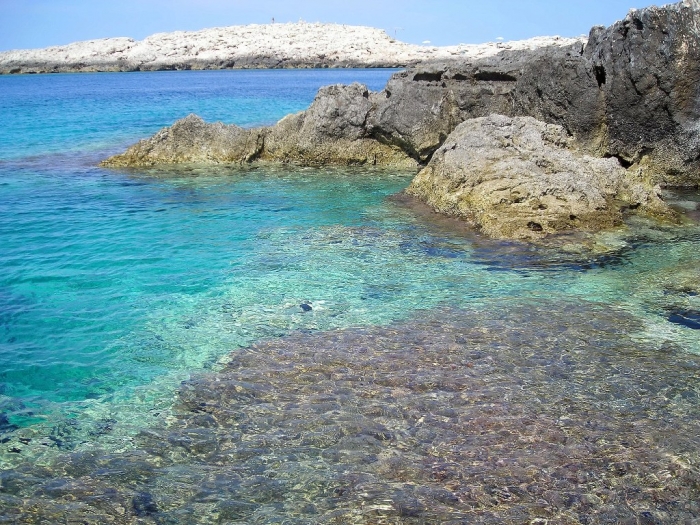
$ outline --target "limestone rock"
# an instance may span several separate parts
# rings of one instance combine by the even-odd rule
[[[104,166],[117,167],[127,167],[150,166],[157,164],[175,164],[189,162],[198,163],[233,163],[253,160],[259,155],[262,145],[262,139],[258,130],[246,130],[237,126],[219,123],[207,124],[197,115],[190,115],[168,128],[164,128],[151,138],[143,140],[128,149],[125,153],[111,157],[102,163]]]
[[[418,161],[424,164],[461,121],[494,113],[512,114],[512,94],[515,78],[510,72],[484,73],[479,65],[465,63],[445,66],[430,66],[398,73],[391,78],[383,92],[374,97],[375,107],[368,120],[368,132],[382,142],[399,145]],[[510,58],[512,53],[504,51],[503,55]]]
[[[527,49],[547,45],[565,44],[573,40],[556,37],[541,37],[515,42],[440,47],[408,44],[391,37],[382,30],[369,27],[300,22],[296,23],[259,24],[213,28],[196,31],[182,31],[152,35],[141,41],[128,38],[111,38],[86,41],[42,49],[18,50],[0,52],[0,74],[21,73],[180,70],[268,68],[370,67],[404,67],[434,60],[459,60],[493,55],[505,49]]]
[[[349,86],[336,85],[322,88],[307,111],[285,117],[274,126],[247,130],[233,125],[207,124],[199,117],[192,115],[159,132],[151,138],[140,141],[125,152],[104,161],[102,166],[117,167],[131,167],[186,163],[243,163],[255,161],[288,162],[304,165],[378,165],[405,168],[416,168],[416,162],[397,146],[381,143],[367,136],[365,123],[372,106],[367,86],[356,83]]]
[[[524,50],[512,49],[489,57],[442,64],[430,64],[395,75],[377,100],[377,106],[368,119],[369,130],[378,140],[399,145],[420,162],[426,162],[453,129],[465,120],[494,113],[512,116],[530,116],[542,121],[562,126],[575,137],[578,146],[594,156],[618,158],[623,166],[632,168],[640,178],[673,186],[692,186],[700,183],[700,77],[700,7],[697,1],[679,3],[631,11],[625,19],[608,28],[594,27],[586,44],[575,42],[567,46],[546,46]]]
[[[622,223],[621,209],[641,207],[651,212],[664,213],[665,206],[652,188],[630,178],[615,158],[594,158],[571,149],[573,140],[561,126],[543,123],[530,117],[506,117],[499,114],[467,121],[457,127],[407,189],[408,194],[419,197],[439,212],[467,219],[492,237],[533,239],[549,233],[579,230],[600,230]]]
[[[370,93],[364,85],[324,87],[307,111],[287,117],[271,128],[252,130],[198,123],[202,130],[200,138],[167,130],[107,161],[106,165],[136,165],[190,161],[243,162],[255,160],[313,165],[330,164],[378,164],[402,168],[427,165],[408,189],[441,212],[468,218],[493,236],[534,238],[545,233],[575,229],[594,230],[619,224],[624,206],[664,216],[669,211],[653,191],[654,185],[700,185],[700,41],[700,7],[695,0],[631,11],[625,19],[608,28],[593,28],[587,41],[541,41],[539,46],[505,46],[500,53],[464,55],[461,59],[429,64],[395,74],[381,93]],[[490,146],[484,137],[497,141]]]
[[[606,29],[593,28],[585,54],[605,103],[605,119],[599,124],[606,153],[620,157],[624,163],[652,173],[661,173],[663,182],[670,185],[694,185],[700,182],[700,46],[700,6],[697,1],[688,1],[676,4],[631,11],[625,19]]]
[[[367,135],[365,124],[372,107],[367,87],[357,82],[349,86],[336,85],[322,88],[307,111],[285,118],[266,132],[263,160],[293,162],[306,165],[338,164],[343,165],[388,165],[400,167],[415,167],[416,163],[398,147],[377,142]]]

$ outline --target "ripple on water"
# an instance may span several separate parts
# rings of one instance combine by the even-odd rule
[[[670,345],[660,348],[631,338],[644,329],[639,320],[615,308],[574,301],[527,301],[499,299],[479,308],[423,311],[407,321],[380,328],[360,328],[296,334],[261,342],[233,354],[221,372],[201,374],[181,385],[172,419],[142,430],[128,453],[74,452],[44,466],[26,465],[0,473],[0,508],[5,518],[29,524],[72,519],[90,523],[149,523],[545,523],[684,523],[700,518],[700,403],[700,359]]]

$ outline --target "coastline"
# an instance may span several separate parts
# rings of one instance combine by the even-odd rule
[[[298,22],[294,23],[235,26],[207,29],[189,32],[158,33],[139,41],[124,37],[99,39],[40,49],[0,51],[0,74],[62,73],[67,72],[111,72],[185,70],[317,68],[402,68],[432,62],[473,60],[493,56],[503,51],[530,50],[549,45],[564,46],[579,42],[581,38],[540,37],[519,41],[449,46],[443,47],[408,44],[391,37],[383,30],[360,26]]]
[[[378,165],[422,169],[407,191],[431,204],[436,211],[465,219],[486,234],[499,238],[538,240],[551,234],[604,230],[620,225],[627,209],[672,223],[679,219],[660,198],[661,187],[696,187],[700,163],[699,112],[696,102],[700,80],[700,43],[695,24],[700,8],[696,3],[684,2],[632,11],[610,27],[593,27],[586,42],[540,39],[536,47],[521,44],[501,52],[451,60],[431,60],[394,75],[381,92],[372,92],[360,83],[322,87],[308,110],[287,116],[274,125],[250,130],[220,123],[210,124],[193,114],[101,163],[102,167],[125,168],[196,162],[242,164],[264,161],[315,166]]]
[[[631,142],[638,116],[679,141],[680,131],[642,113],[652,100],[686,118],[674,83],[667,98],[653,85],[631,100],[621,87],[638,72],[679,72],[652,59],[629,71],[623,60],[598,55],[611,40],[619,47],[653,41],[656,9],[609,28],[583,57],[582,47],[508,53],[459,68],[435,65],[397,73],[385,90],[367,83],[322,88],[310,108],[306,98],[320,88],[295,91],[300,101],[291,110],[284,98],[295,92],[278,78],[360,75],[360,70],[285,71],[4,77],[4,86],[15,85],[15,103],[5,104],[4,152],[14,148],[24,156],[15,163],[0,162],[1,209],[0,341],[5,359],[0,387],[0,523],[294,523],[515,524],[694,523],[700,519],[700,337],[700,194],[664,195],[664,201],[688,217],[684,225],[663,224],[637,214],[650,204],[633,165],[670,150],[651,135]],[[523,222],[537,243],[494,240],[463,217],[453,188],[471,185],[509,210],[494,209],[499,220],[521,209],[533,215]],[[133,147],[117,169],[106,170],[84,149],[106,137],[114,150],[120,129],[132,134],[187,113],[171,94],[194,100],[206,121],[238,122],[242,128],[187,118]],[[583,241],[587,232],[548,237],[528,226],[569,203],[561,216],[580,227],[585,215],[573,206],[590,200],[596,221],[608,210],[630,221]],[[587,155],[580,152],[589,122],[616,124],[597,137]],[[513,103],[537,116],[478,115],[495,108],[505,114]],[[48,411],[36,402],[58,394],[71,394]],[[420,165],[413,189],[428,188],[423,196],[401,192]],[[62,158],[52,157],[41,148],[59,140]],[[454,209],[430,201],[432,197],[456,198]],[[253,129],[276,110],[277,125]],[[496,169],[473,169],[476,160],[490,160]],[[193,78],[206,76],[209,89],[200,92]],[[411,170],[400,174],[396,160],[413,162]],[[235,95],[250,94],[257,104],[243,105]],[[15,114],[30,126],[14,132]],[[32,379],[45,391],[28,395]],[[608,72],[601,86],[595,67]],[[54,367],[35,366],[40,356]],[[211,105],[228,112],[213,117]]]

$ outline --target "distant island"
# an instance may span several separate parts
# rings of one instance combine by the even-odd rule
[[[182,31],[156,34],[139,41],[123,37],[92,40],[41,49],[19,50],[0,52],[0,74],[54,73],[69,72],[112,72],[178,70],[207,70],[263,68],[389,68],[414,66],[426,62],[459,60],[489,57],[505,50],[529,50],[548,45],[568,45],[580,40],[557,37],[539,37],[522,41],[441,47],[408,44],[391,37],[385,31],[369,27],[333,24],[300,22],[214,28],[191,32]]]

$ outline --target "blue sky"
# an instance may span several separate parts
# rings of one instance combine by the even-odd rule
[[[0,0],[0,50],[49,46],[96,38],[126,36],[140,39],[157,32],[200,29],[209,27],[270,22],[273,16],[277,22],[304,20],[310,22],[332,22],[379,27],[407,42],[418,43],[428,40],[437,45],[493,41],[499,37],[509,40],[546,35],[575,36],[586,33],[594,25],[608,25],[624,17],[629,9],[654,5],[645,0],[601,0],[303,0]]]

